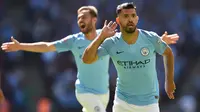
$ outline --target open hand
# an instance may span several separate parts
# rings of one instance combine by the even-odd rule
[[[172,34],[168,35],[168,34],[165,30],[165,32],[162,36],[162,40],[168,44],[176,44],[179,39],[179,35],[177,34]]]
[[[117,25],[117,23],[115,22],[110,21],[107,25],[107,19],[104,23],[104,27],[102,29],[102,34],[105,35],[103,36],[107,38],[110,37],[114,36],[117,30],[116,31]]]
[[[20,46],[20,44],[17,40],[12,37],[11,36],[11,41],[13,42],[7,42],[2,44],[1,49],[7,52],[18,51]]]

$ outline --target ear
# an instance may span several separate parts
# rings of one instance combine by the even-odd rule
[[[117,24],[119,24],[119,17],[117,17],[116,20]]]
[[[97,18],[93,18],[93,21],[96,22],[97,22]]]

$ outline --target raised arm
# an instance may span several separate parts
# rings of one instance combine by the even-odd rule
[[[3,50],[7,52],[12,52],[20,50],[32,52],[46,52],[55,51],[56,49],[53,43],[54,42],[44,42],[28,43],[21,43],[12,37],[11,38],[11,42],[3,43],[1,47],[2,49]]]
[[[114,21],[114,24],[111,20],[108,24],[107,26],[107,21],[105,21],[104,26],[102,30],[102,31],[98,37],[94,39],[94,41],[90,44],[89,45],[85,50],[83,54],[83,55],[82,59],[84,63],[90,64],[94,62],[98,59],[98,54],[97,56],[98,49],[99,47],[106,38],[113,36],[116,32],[116,30],[115,30],[117,26],[117,25]]]

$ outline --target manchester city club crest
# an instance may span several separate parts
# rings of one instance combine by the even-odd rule
[[[149,53],[149,49],[147,48],[143,48],[141,49],[141,53],[143,56],[147,56]]]

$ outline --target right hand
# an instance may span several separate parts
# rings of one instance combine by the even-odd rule
[[[167,94],[170,99],[174,99],[175,98],[174,95],[176,88],[174,81],[166,81],[165,84],[165,90]]]
[[[107,19],[104,23],[104,27],[102,29],[102,35],[106,38],[114,36],[117,30],[116,31],[117,25],[117,23],[115,22],[110,21],[107,25]]]
[[[7,52],[11,52],[20,50],[20,44],[17,40],[12,37],[11,36],[11,41],[13,42],[7,42],[2,44],[1,49]]]

